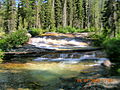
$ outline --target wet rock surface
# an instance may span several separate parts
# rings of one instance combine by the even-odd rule
[[[119,90],[120,88],[120,77],[118,76],[110,76],[110,69],[108,70],[109,69],[105,69],[105,67],[101,66],[97,67],[99,66],[95,66],[89,69],[82,72],[84,73],[80,73],[79,77],[67,78],[61,78],[61,86],[59,90]]]
[[[53,33],[48,32],[49,33],[46,33],[41,36],[34,37],[30,38],[28,42],[25,45],[17,47],[17,48],[10,50],[10,53],[5,54],[7,55],[22,56],[36,56],[40,55],[41,57],[41,53],[56,52],[74,52],[89,51],[100,50],[101,48],[92,47],[91,44],[92,44],[91,42],[93,41],[88,40],[87,37],[89,35],[88,33],[84,33],[70,34]],[[21,53],[18,53],[19,52]]]

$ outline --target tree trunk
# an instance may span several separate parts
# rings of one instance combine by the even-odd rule
[[[71,8],[70,11],[70,26],[72,26],[73,14],[73,9],[72,4],[73,6],[73,1],[71,0],[70,5],[71,3],[70,8]]]
[[[87,9],[86,2],[87,4],[86,0],[83,0],[83,27],[84,29],[87,28],[87,23],[86,25],[87,19]]]
[[[88,18],[87,16],[88,20],[87,25],[88,23],[87,27],[90,28],[90,14],[91,16],[90,10],[91,6],[90,8],[91,3],[90,0],[88,0],[87,10],[87,14]]]
[[[37,28],[41,28],[41,24],[40,17],[39,12],[40,14],[40,2],[41,1],[37,0],[36,7],[36,16],[35,14],[36,18],[35,17],[36,21],[35,19],[36,23],[35,21],[35,27]]]
[[[67,0],[64,0],[63,13],[63,26],[64,28],[67,24]]]
[[[114,33],[114,37],[116,37],[116,27],[117,15],[116,10],[117,12],[116,2],[114,1],[113,5],[114,9],[113,18],[114,23],[112,24],[114,24],[113,27]]]

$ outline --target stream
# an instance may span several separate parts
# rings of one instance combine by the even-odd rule
[[[107,77],[109,73],[108,69],[107,69],[100,65],[106,60],[108,60],[106,57],[105,53],[103,51],[97,50],[99,51],[80,52],[54,53],[48,53],[44,55],[37,57],[15,57],[0,64],[0,90],[80,90],[80,88],[83,88],[84,84],[84,82],[77,82],[77,80],[82,79],[93,79]],[[31,38],[29,44],[36,46],[34,47],[42,48],[62,50],[71,49],[81,48],[85,47],[89,47],[89,41],[87,42],[78,39],[72,38],[66,38],[65,36],[65,39],[60,37],[56,39],[50,36],[48,37],[44,36],[46,37],[43,37]]]

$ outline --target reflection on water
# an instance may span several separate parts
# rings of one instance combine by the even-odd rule
[[[59,89],[60,86],[62,82],[61,79],[62,78],[80,77],[80,73],[84,70],[91,68],[91,65],[96,64],[98,64],[98,60],[101,63],[100,61],[104,59],[100,57],[99,58],[97,54],[101,52],[96,51],[98,52],[93,52],[75,53],[61,53],[63,54],[58,53],[52,54],[48,54],[40,57],[28,58],[14,58],[9,62],[5,62],[7,63],[0,64],[0,86],[1,90],[10,90],[10,89],[14,90],[18,89],[23,90],[42,90],[40,89],[47,90],[54,90]],[[22,64],[21,62],[22,60]]]

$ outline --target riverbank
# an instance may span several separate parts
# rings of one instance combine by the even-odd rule
[[[93,47],[92,42],[92,40],[85,38],[82,35],[78,36],[72,36],[72,34],[61,34],[59,35],[55,33],[46,33],[46,35],[30,38],[30,41],[26,44],[15,49],[11,49],[11,52],[7,52],[6,55],[9,56],[1,65],[0,63],[0,71],[1,69],[0,76],[1,76],[0,80],[4,82],[0,86],[4,89],[8,89],[12,88],[13,90],[17,88],[18,89],[29,89],[27,90],[36,89],[41,89],[48,90],[48,88],[51,90],[80,90],[78,89],[85,90],[101,89],[109,90],[118,89],[120,88],[119,84],[120,82],[119,77],[111,75],[111,68],[109,67],[103,66],[102,63],[106,60],[110,60],[107,57],[106,53],[99,48]]]

